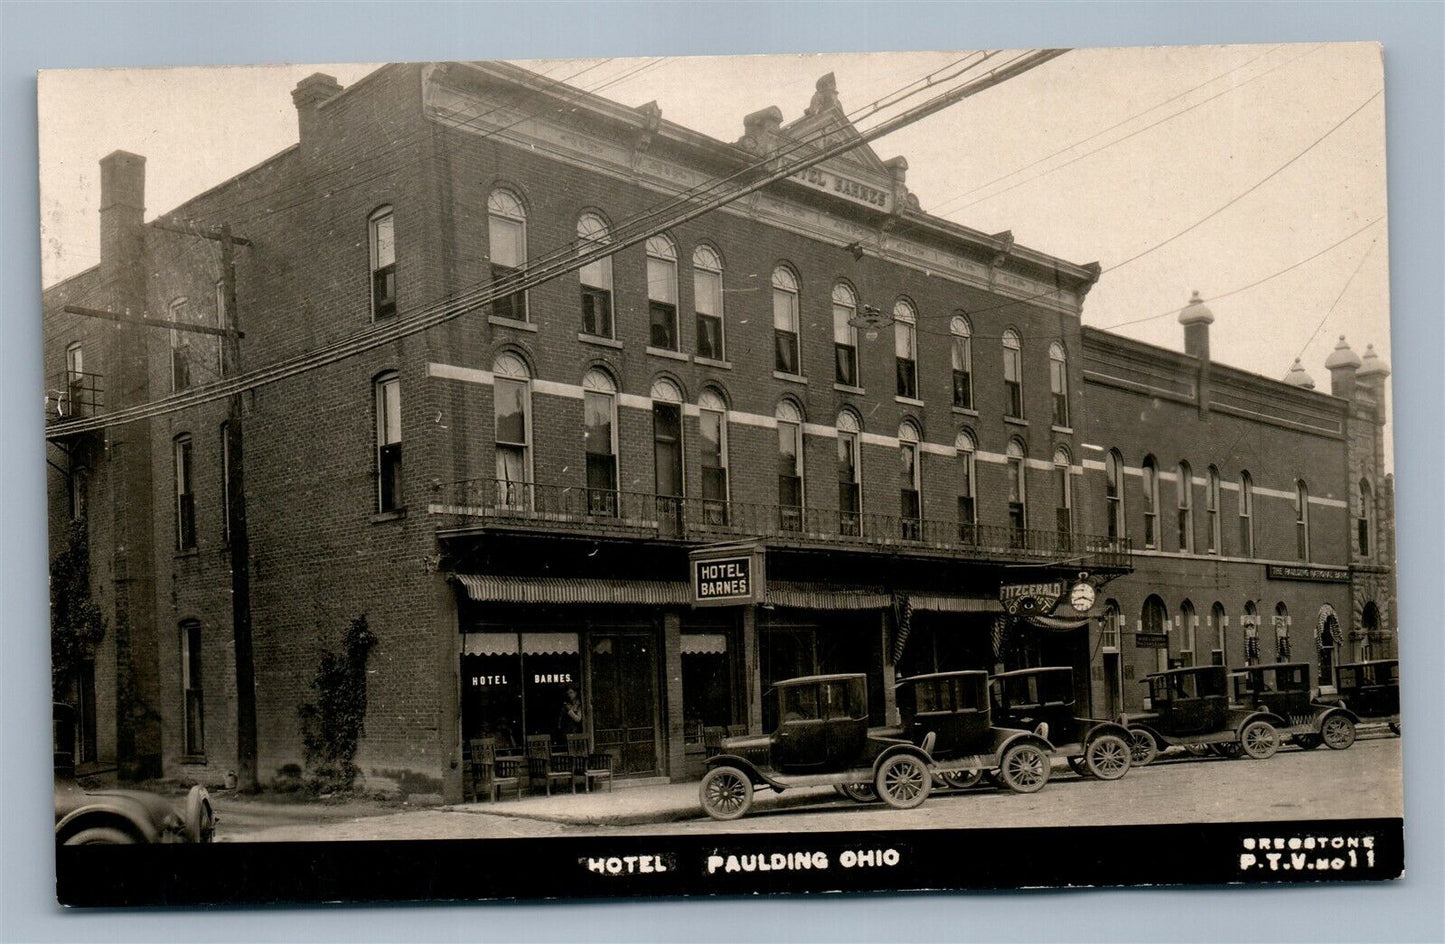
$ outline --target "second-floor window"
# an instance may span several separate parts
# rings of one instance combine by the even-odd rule
[[[495,189],[488,197],[488,223],[491,278],[494,285],[516,284],[524,275],[527,257],[527,234],[525,209],[519,198],[507,189]],[[527,294],[525,290],[519,290],[494,299],[491,306],[493,316],[518,321],[526,321],[528,317]]]
[[[515,354],[505,353],[498,356],[494,363],[494,419],[495,475],[498,505],[505,508],[524,509],[532,507],[531,426],[530,373],[525,363]]]
[[[1154,459],[1151,455],[1145,459],[1142,468],[1142,490],[1144,522],[1144,547],[1152,549],[1159,546],[1159,505],[1158,470]]]
[[[713,525],[725,525],[728,521],[729,484],[728,479],[728,429],[726,404],[717,391],[708,389],[699,398],[699,424],[704,514],[706,523]]]
[[[187,389],[192,385],[192,336],[190,332],[173,328],[169,331],[172,392],[178,392]],[[189,304],[186,298],[178,298],[170,303],[168,315],[170,321],[181,324],[190,322]]]
[[[803,483],[804,454],[803,449],[802,414],[791,401],[782,401],[775,412],[778,434],[778,496],[780,527],[786,531],[802,531],[804,498]]]
[[[677,249],[670,237],[660,234],[646,240],[646,265],[649,306],[649,346],[671,351],[679,351],[679,338],[677,304]]]
[[[1070,416],[1068,390],[1067,361],[1064,346],[1057,341],[1050,345],[1049,353],[1050,367],[1050,382],[1052,402],[1052,425],[1067,428],[1070,424]]]
[[[787,267],[779,266],[772,273],[772,295],[775,344],[775,370],[792,375],[801,375],[801,368],[799,344],[799,291],[796,277]]]
[[[1054,465],[1056,508],[1056,529],[1065,540],[1073,532],[1072,511],[1072,486],[1070,468],[1070,455],[1062,446],[1055,450],[1053,459]]]
[[[87,404],[83,349],[80,342],[73,342],[66,348],[66,379],[62,402],[60,406],[60,415],[64,417],[78,417],[84,415]]]
[[[960,313],[952,317],[950,325],[953,399],[953,406],[965,409],[973,409],[971,327],[967,318]]]
[[[918,376],[916,338],[916,313],[910,302],[900,299],[895,305],[893,314],[894,322],[897,386],[897,395],[909,399],[918,399]]]
[[[840,534],[851,536],[861,536],[861,458],[859,449],[861,425],[855,413],[846,410],[839,414],[837,421],[837,442],[839,521]]]
[[[1254,557],[1253,510],[1253,493],[1252,478],[1249,472],[1243,470],[1240,474],[1239,487],[1240,492],[1238,510],[1239,519],[1240,553],[1242,557]]]
[[[196,756],[203,754],[205,749],[204,728],[204,708],[202,662],[202,627],[198,621],[188,620],[180,624],[183,698],[183,742],[185,755]]]
[[[1195,549],[1195,541],[1192,496],[1192,470],[1188,462],[1180,462],[1177,471],[1177,523],[1179,550],[1185,553],[1193,553]]]
[[[614,338],[612,257],[607,255],[583,265],[578,271],[581,289],[582,333],[607,338]],[[586,213],[579,218],[577,226],[578,253],[588,252],[611,242],[608,225],[601,217],[593,213]]]
[[[1296,548],[1297,560],[1306,561],[1310,560],[1309,507],[1309,497],[1308,488],[1305,482],[1301,480],[1296,483],[1295,512]]]
[[[967,431],[960,431],[956,438],[956,450],[959,480],[957,501],[960,538],[964,543],[975,543],[977,535],[976,474],[976,442]]]
[[[718,253],[709,246],[699,245],[693,253],[694,302],[696,314],[696,356],[720,361],[726,359],[723,282],[722,277],[722,262]]]
[[[588,513],[594,515],[616,516],[618,512],[617,424],[616,419],[616,387],[611,377],[603,371],[595,369],[584,375],[583,384],[585,470],[588,493]]]
[[[1010,328],[1005,331],[1002,338],[1002,348],[1006,399],[1005,403],[1006,415],[1013,418],[1024,418],[1024,404],[1022,384],[1022,365],[1021,340],[1018,333]]]
[[[188,434],[175,438],[173,445],[176,527],[176,549],[180,551],[190,550],[196,547],[196,530],[192,440]]]
[[[856,296],[848,285],[841,283],[835,285],[832,294],[832,306],[835,359],[835,381],[840,384],[853,387],[859,386],[857,341],[857,328],[851,323],[857,312]]]
[[[898,433],[900,456],[900,496],[901,536],[907,540],[921,540],[921,527],[922,521],[920,450],[921,435],[918,427],[906,419],[900,426]]]
[[[1009,523],[1015,546],[1022,546],[1026,541],[1027,515],[1026,502],[1027,498],[1026,481],[1026,454],[1023,443],[1014,438],[1009,444],[1006,452],[1008,483],[1008,509]]]
[[[1208,467],[1206,491],[1206,505],[1208,533],[1208,553],[1213,554],[1221,553],[1220,493],[1220,478],[1218,469],[1212,465]]]
[[[1359,515],[1357,519],[1357,547],[1359,556],[1368,557],[1371,553],[1372,536],[1374,532],[1374,502],[1372,488],[1367,480],[1361,479],[1358,487]]]
[[[395,315],[397,310],[395,237],[393,212],[391,206],[384,206],[375,211],[369,219],[370,286],[373,319],[381,319]]]
[[[1112,541],[1122,539],[1126,533],[1123,501],[1124,489],[1124,468],[1122,458],[1116,450],[1112,450],[1106,455],[1105,466],[1106,523],[1108,538]]]
[[[395,373],[382,375],[375,381],[377,511],[383,513],[398,510],[402,505],[401,475],[402,471],[402,445],[399,377]]]

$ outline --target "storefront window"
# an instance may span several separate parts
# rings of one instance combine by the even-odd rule
[[[581,661],[577,632],[518,633],[514,632],[481,632],[465,634],[462,666],[464,701],[464,726],[468,737],[495,737],[499,750],[520,749],[528,735],[548,734],[559,749],[565,749],[566,734],[585,732],[585,718],[577,707],[569,711],[568,689],[576,690],[581,705]]]
[[[684,633],[681,637],[681,657],[684,725],[686,737],[691,738],[707,726],[725,726],[732,723],[732,691],[727,634],[718,633]]]

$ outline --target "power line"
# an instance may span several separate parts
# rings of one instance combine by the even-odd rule
[[[1296,356],[1296,360],[1302,357],[1306,349],[1315,339],[1346,293],[1371,253],[1378,239],[1371,241],[1356,266],[1347,279],[1339,293]]]

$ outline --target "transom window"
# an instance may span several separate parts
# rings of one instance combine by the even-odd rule
[[[524,276],[527,257],[526,211],[521,201],[511,190],[497,189],[491,192],[487,203],[491,278],[495,287],[518,283]],[[493,316],[526,322],[528,315],[526,290],[519,290],[495,299],[490,303]]]
[[[607,255],[586,264],[578,270],[581,289],[582,333],[607,338],[614,338],[612,257]],[[585,253],[612,242],[607,222],[595,213],[584,213],[577,222],[578,253]]]
[[[672,351],[679,350],[679,337],[677,307],[677,249],[672,239],[664,233],[648,238],[646,245],[649,310],[649,346]]]
[[[971,326],[966,316],[960,313],[953,316],[950,323],[953,397],[953,405],[960,408],[973,409]]]
[[[696,320],[696,352],[699,357],[721,360],[726,360],[724,308],[724,298],[722,276],[723,270],[721,258],[715,250],[705,245],[699,245],[693,251],[693,268]]]
[[[832,294],[832,307],[835,355],[835,379],[837,383],[855,387],[859,386],[857,343],[857,330],[851,321],[856,317],[857,309],[856,295],[847,284],[840,283],[834,286]]]
[[[916,337],[916,313],[911,303],[901,298],[895,305],[893,312],[894,322],[897,386],[897,395],[909,399],[918,399],[918,379]]]
[[[773,316],[775,340],[775,370],[792,375],[802,375],[799,345],[799,291],[796,276],[786,267],[780,266],[774,269],[772,277]]]

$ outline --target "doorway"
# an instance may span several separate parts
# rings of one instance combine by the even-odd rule
[[[656,634],[649,632],[604,632],[590,635],[590,680],[594,750],[612,755],[615,760],[614,772],[621,776],[648,776],[659,772],[658,668]]]

